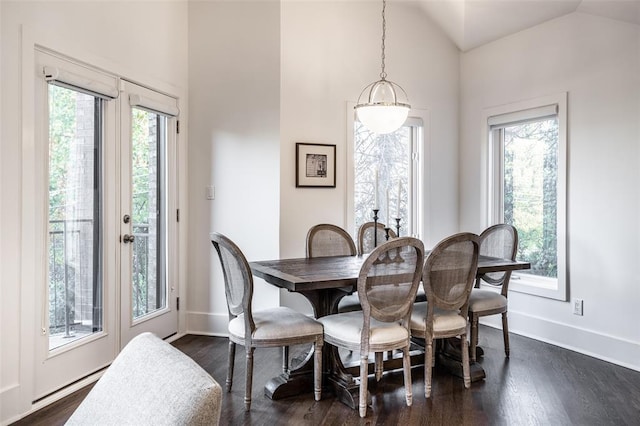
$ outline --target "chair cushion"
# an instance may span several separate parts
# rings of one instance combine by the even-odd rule
[[[494,291],[474,288],[471,293],[469,303],[469,310],[475,312],[480,312],[490,310],[494,310],[503,308],[506,309],[507,305],[507,298]]]
[[[362,310],[362,309],[357,291],[352,294],[344,297],[340,300],[338,307],[338,312],[342,313],[345,312],[355,311]]]
[[[317,320],[324,325],[325,340],[330,343],[340,342],[341,346],[359,348],[361,341],[361,335],[363,324],[363,311],[355,311],[325,316]],[[383,345],[392,345],[396,343],[401,347],[406,342],[409,337],[408,330],[397,323],[391,323],[381,322],[371,318],[370,326],[371,334],[369,341],[370,346]]]
[[[322,324],[312,318],[287,307],[274,307],[255,311],[252,313],[256,329],[252,338],[254,340],[266,340],[283,339],[322,335],[323,331]],[[228,332],[240,339],[245,339],[244,313],[229,321]]]
[[[436,308],[434,312],[433,326],[434,334],[445,333],[450,330],[454,331],[466,327],[467,319],[463,317],[458,313],[453,311],[447,311]],[[414,304],[411,317],[411,330],[414,330],[422,332],[426,329],[426,320],[427,302],[420,302]]]

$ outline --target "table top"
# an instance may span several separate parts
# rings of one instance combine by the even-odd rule
[[[260,261],[249,262],[254,275],[263,279],[273,285],[296,292],[347,287],[355,288],[357,284],[357,279],[362,265],[367,256],[344,256],[330,257],[300,258]],[[484,256],[480,256],[478,263],[478,275],[493,272],[508,271],[530,269],[530,263]]]

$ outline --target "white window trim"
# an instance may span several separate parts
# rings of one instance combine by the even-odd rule
[[[567,208],[566,204],[567,196],[567,92],[557,94],[541,97],[519,102],[483,109],[482,114],[482,140],[484,163],[486,168],[484,175],[486,179],[482,189],[482,198],[484,206],[484,222],[487,227],[499,221],[495,213],[496,209],[495,190],[496,183],[493,157],[497,155],[489,137],[491,117],[506,114],[517,114],[523,111],[534,109],[544,110],[546,106],[557,105],[558,130],[558,161],[557,228],[557,255],[558,261],[557,280],[541,277],[535,277],[525,274],[512,273],[509,290],[563,301],[567,300],[568,277],[567,262]]]
[[[428,192],[430,187],[426,177],[424,160],[429,147],[428,134],[426,130],[430,124],[428,110],[412,108],[409,114],[408,121],[421,122],[422,127],[416,136],[417,144],[415,150],[417,157],[412,161],[418,161],[418,167],[412,182],[410,182],[411,190],[416,192],[416,198],[412,213],[415,217],[412,236],[424,240],[426,226],[425,221],[425,211],[427,211],[429,196]],[[355,228],[354,205],[354,158],[353,154],[354,148],[354,123],[356,119],[354,108],[357,102],[346,102],[346,181],[345,202],[346,208],[345,217],[346,229],[351,230]],[[354,241],[358,235],[354,235]]]

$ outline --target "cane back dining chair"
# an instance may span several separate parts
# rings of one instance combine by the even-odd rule
[[[249,412],[251,404],[254,349],[260,347],[287,347],[291,345],[310,343],[314,344],[314,400],[319,401],[321,397],[323,330],[322,324],[303,314],[286,307],[276,307],[252,311],[253,279],[250,267],[244,255],[235,243],[221,233],[211,233],[211,241],[219,256],[223,272],[229,317],[228,331],[229,335],[228,370],[226,385],[227,392],[231,391],[233,380],[235,349],[236,344],[244,346],[246,351],[245,410]],[[283,369],[288,369],[288,361],[285,357],[283,361]],[[289,354],[285,349],[284,354]]]
[[[387,241],[386,238],[385,224],[378,222],[376,227],[376,222],[366,222],[359,227],[358,234],[358,254],[362,255],[370,253],[375,248],[374,239],[374,225],[377,232],[376,235],[376,243],[379,245]],[[389,238],[397,238],[396,232],[389,228]]]
[[[420,240],[411,237],[395,238],[379,246],[371,252],[362,265],[357,282],[357,289],[362,310],[329,315],[318,319],[324,326],[325,342],[337,347],[360,352],[359,415],[365,418],[367,409],[369,353],[379,353],[402,348],[406,402],[409,407],[412,403],[411,368],[409,354],[410,338],[409,321],[415,296],[420,280],[424,256],[424,247]],[[382,372],[382,366],[376,362],[376,378],[379,379]]]
[[[508,286],[512,271],[505,272],[496,272],[484,274],[476,279],[476,286],[472,290],[469,303],[469,317],[471,325],[470,340],[470,351],[471,361],[475,362],[477,357],[478,333],[478,327],[479,317],[497,314],[502,314],[502,324],[505,355],[509,358],[509,341],[507,315],[508,305],[507,300]],[[489,227],[482,232],[479,238],[480,248],[480,255],[515,260],[517,251],[518,237],[516,228],[508,224],[498,224]],[[501,291],[480,288],[481,281],[499,289]]]
[[[329,224],[318,224],[310,228],[307,234],[306,243],[306,255],[308,258],[317,257],[340,256],[353,256],[357,254],[355,244],[350,234],[345,230],[337,225]]]
[[[357,255],[355,243],[348,232],[339,226],[331,224],[319,224],[314,226],[308,231],[306,241],[306,257],[353,256]],[[347,311],[360,310],[360,307],[357,292],[343,297],[339,303],[339,311]]]
[[[424,364],[425,395],[428,399],[431,395],[432,367],[434,352],[434,340],[460,336],[461,348],[467,348],[467,321],[469,297],[477,270],[479,248],[477,235],[470,233],[459,233],[446,238],[437,244],[426,258],[422,275],[427,301],[414,303],[410,325],[412,336],[424,339],[426,348]],[[461,350],[465,388],[470,388],[469,354],[468,350]]]

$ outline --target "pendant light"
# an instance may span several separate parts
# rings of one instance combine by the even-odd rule
[[[385,11],[386,7],[386,0],[383,0],[382,15],[382,42],[381,67],[380,80],[372,83],[364,88],[359,97],[357,104],[354,108],[361,123],[371,131],[378,134],[384,134],[393,132],[401,127],[405,122],[411,106],[407,103],[407,96],[405,91],[398,84],[386,79],[387,75],[385,71],[385,49],[386,27]],[[403,97],[401,99],[397,98],[399,94]],[[362,99],[364,94],[367,99]]]

